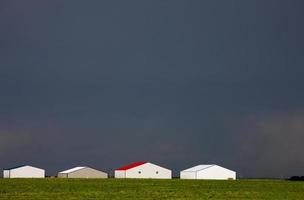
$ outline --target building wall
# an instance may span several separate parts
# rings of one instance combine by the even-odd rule
[[[124,170],[115,170],[115,173],[114,177],[117,178],[126,178],[126,171]]]
[[[58,173],[57,177],[60,178],[67,178],[67,175],[69,174],[65,173]]]
[[[171,170],[155,165],[151,163],[145,163],[145,164],[126,170],[126,178],[145,178],[164,179],[170,179],[172,178],[172,174]]]
[[[204,170],[198,171],[197,174],[197,179],[205,179],[220,180],[224,180],[231,179],[235,180],[236,178],[236,172],[229,170],[219,166],[214,166],[209,168],[208,168]]]
[[[196,172],[195,171],[193,172],[181,171],[180,174],[180,179],[196,179]]]
[[[67,178],[108,178],[108,174],[91,168],[86,168],[82,169],[72,172],[68,174]]]
[[[8,170],[9,172],[9,178],[44,178],[45,176],[45,170],[29,166],[24,166],[19,168]],[[7,171],[6,173],[8,173]]]
[[[8,170],[4,170],[3,173],[3,178],[9,178],[9,174],[11,172]]]

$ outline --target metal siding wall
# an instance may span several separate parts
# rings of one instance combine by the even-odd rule
[[[202,179],[219,180],[226,180],[231,178],[232,179],[236,179],[236,173],[233,171],[223,168],[219,166],[214,166],[205,170],[199,171],[197,175],[197,179]]]
[[[4,170],[3,173],[3,178],[10,178],[10,170]]]
[[[126,171],[124,170],[115,170],[115,173],[114,177],[117,178],[126,178]]]
[[[69,178],[108,178],[108,175],[106,173],[90,168],[83,168],[85,169],[81,169],[74,172],[69,173],[68,179]]]
[[[188,172],[184,171],[186,172],[181,171],[180,174],[180,179],[196,179],[196,172]]]
[[[41,169],[36,168],[28,166],[23,167],[10,170],[10,178],[44,178],[45,176],[45,171]]]
[[[172,174],[171,170],[166,169],[162,167],[155,165],[151,163],[148,163],[132,168],[126,171],[126,178],[144,178],[163,179],[170,179],[172,178]],[[141,173],[138,172],[140,171]]]

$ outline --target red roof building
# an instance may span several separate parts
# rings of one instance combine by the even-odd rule
[[[139,166],[144,164],[148,162],[144,161],[141,161],[143,162],[135,162],[125,166],[121,167],[115,170],[126,170]]]
[[[149,162],[143,161],[145,162],[136,162],[119,168],[115,170],[115,178],[143,178],[148,179],[146,178],[165,179],[170,179],[172,178],[172,174],[171,170],[162,167],[151,163]]]

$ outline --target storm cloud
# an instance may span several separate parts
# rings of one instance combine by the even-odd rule
[[[234,169],[243,177],[283,177],[300,174],[304,166],[302,155],[304,103],[303,55],[304,49],[303,2],[299,0],[237,1],[184,1],[180,0],[152,1],[74,1],[2,0],[0,4],[0,148],[1,152],[0,167],[29,163],[46,168],[48,174],[76,165],[90,165],[97,168],[109,170],[132,161],[147,160],[161,164],[177,171],[198,163],[215,163]]]

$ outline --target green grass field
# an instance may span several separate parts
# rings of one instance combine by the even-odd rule
[[[282,199],[304,199],[304,182],[294,182],[282,180],[248,180],[226,181],[210,181],[180,180],[176,179],[172,180],[122,180],[114,179],[90,180],[52,179],[0,179],[0,199],[24,200],[28,199],[32,200],[36,199],[43,200],[48,199],[53,200],[60,199],[64,200],[109,199],[195,199],[270,199],[275,200]]]

